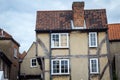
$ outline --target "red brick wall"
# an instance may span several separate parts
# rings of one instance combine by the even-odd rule
[[[84,26],[84,2],[74,2],[72,6],[73,12],[73,19],[74,25],[75,27],[78,26],[82,26],[80,27]]]

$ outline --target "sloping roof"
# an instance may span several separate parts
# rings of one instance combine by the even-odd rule
[[[0,40],[11,40],[16,44],[19,46],[21,45],[15,40],[14,39],[11,35],[2,29],[0,29]]]
[[[85,10],[85,18],[86,26],[88,29],[91,28],[98,28],[98,29],[102,28],[107,27],[107,23],[106,10],[104,9],[95,9],[93,10]]]
[[[70,20],[72,20],[72,11],[39,11],[37,12],[37,16],[36,29],[39,30],[47,30],[62,29],[70,29],[71,23],[70,25]]]
[[[65,30],[63,29],[67,30],[72,29],[71,26],[71,20],[73,20],[72,17],[73,19],[73,14],[72,10],[66,11],[68,10],[63,10],[65,11],[37,11],[37,17],[36,26],[36,30]],[[86,25],[87,29],[92,28],[99,28],[97,29],[103,28],[107,26],[106,24],[107,24],[106,12],[105,9],[97,9],[93,10],[84,10],[84,18]]]
[[[23,60],[26,55],[27,55],[26,51],[25,51],[21,54],[19,54],[19,59]]]
[[[12,38],[12,36],[2,29],[0,29],[0,37],[11,38]]]
[[[118,24],[109,24],[108,27],[109,39],[110,40],[120,40],[120,23]]]
[[[34,41],[30,47],[27,52],[25,51],[21,54],[19,54],[19,57],[22,61],[24,59],[29,52],[29,51],[33,49],[31,49],[33,46],[34,45],[37,43],[35,42]],[[34,55],[33,57],[35,57]]]

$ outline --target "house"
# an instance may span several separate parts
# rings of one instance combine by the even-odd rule
[[[1,50],[0,52],[0,80],[6,80],[10,78],[10,68],[12,63]]]
[[[37,62],[36,53],[36,42],[33,42],[31,46],[28,51],[23,53],[22,55],[21,53],[22,64],[21,62],[20,69],[21,69],[20,72],[20,80],[40,80],[41,78],[41,74],[40,67]]]
[[[19,56],[19,48],[20,46],[18,42],[14,40],[14,38],[12,36],[2,29],[0,29],[0,46],[1,56],[3,56],[3,58],[1,58],[2,62],[0,63],[1,69],[2,70],[4,74],[4,78],[10,80],[17,80],[18,76],[19,67],[18,64],[19,66],[18,60],[19,62],[18,54]],[[5,63],[7,62],[11,64],[9,64]]]
[[[66,10],[46,11],[37,11],[36,30],[36,43],[37,41],[36,48],[36,54],[38,63],[41,67],[40,66],[40,71],[42,71],[41,75],[43,76],[43,80],[110,80],[112,79],[110,62],[109,55],[110,57],[109,48],[109,43],[107,31],[108,27],[107,28],[107,23],[106,10],[104,9],[84,9],[84,2],[73,2],[72,6],[72,10]]]
[[[120,23],[115,23],[117,24],[113,23],[115,24],[108,24],[109,31],[108,29],[109,36],[110,48],[111,57],[112,67],[114,77],[115,77],[119,78],[117,79],[120,80],[120,65],[117,63],[120,63]]]

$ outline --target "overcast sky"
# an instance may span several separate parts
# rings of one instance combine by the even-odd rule
[[[31,45],[34,40],[35,42],[35,29],[36,15],[36,11],[45,10],[71,10],[72,8],[72,3],[75,1],[82,1],[80,0],[0,0],[0,28],[4,29],[6,31],[13,36],[14,39],[21,45],[20,50],[21,54],[24,50],[27,51]],[[85,9],[106,9],[107,13],[108,23],[120,23],[120,1],[118,0],[81,0],[85,2]]]

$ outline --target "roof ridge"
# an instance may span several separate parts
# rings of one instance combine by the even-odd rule
[[[39,12],[58,12],[69,11],[73,11],[71,10],[42,10],[40,11],[36,11]]]

